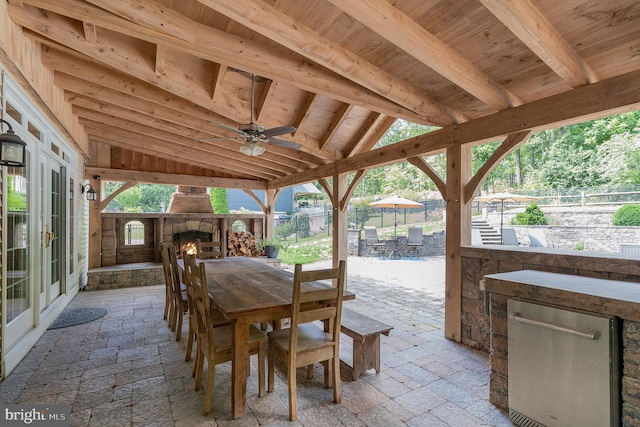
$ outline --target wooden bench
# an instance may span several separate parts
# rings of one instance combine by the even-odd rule
[[[353,339],[353,359],[352,376],[354,380],[357,380],[361,373],[369,369],[375,369],[378,374],[380,371],[380,334],[388,335],[393,327],[366,316],[343,307],[342,311],[341,326],[341,332]]]

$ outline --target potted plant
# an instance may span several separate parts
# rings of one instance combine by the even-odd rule
[[[269,258],[277,258],[279,251],[284,245],[284,241],[278,238],[264,238],[256,245],[260,251],[264,251],[265,255]]]

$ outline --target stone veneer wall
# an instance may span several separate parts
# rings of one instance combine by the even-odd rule
[[[245,230],[252,233],[258,241],[263,237],[264,214],[217,214],[195,213],[168,213],[164,214],[134,213],[103,213],[101,217],[102,221],[101,267],[144,262],[161,262],[159,250],[161,241],[172,241],[174,233],[190,231],[198,231],[211,233],[215,230],[220,230],[223,248],[226,248],[226,233],[233,229],[233,224],[238,221],[244,223]],[[145,244],[128,246],[124,244],[124,227],[131,220],[139,221],[145,225]]]
[[[508,353],[507,296],[492,293],[487,295],[480,290],[480,282],[484,275],[526,269],[640,283],[640,256],[617,254],[608,254],[568,251],[549,248],[531,248],[495,246],[475,246],[462,248],[463,289],[462,314],[462,343],[490,353],[491,368],[490,381],[490,402],[508,411]],[[623,368],[622,389],[623,409],[622,416],[624,425],[640,425],[640,325],[634,322],[624,320],[623,325]]]
[[[83,290],[89,291],[96,290],[115,289],[146,286],[161,285],[165,284],[163,269],[161,264],[148,264],[132,264],[98,268],[89,270],[87,277],[87,285]],[[275,268],[281,268],[281,259],[269,259],[265,257],[252,257],[258,262],[264,263]]]
[[[445,231],[440,231],[429,234],[423,234],[423,246],[418,247],[417,256],[423,257],[428,256],[444,256],[446,248]],[[370,248],[366,244],[366,239],[361,239],[362,229],[348,229],[348,254],[352,256],[359,256],[363,257],[379,255],[371,253]],[[397,236],[397,249],[401,252],[406,253],[408,248],[406,245],[407,239],[407,235]],[[392,249],[393,245],[388,248]]]
[[[622,425],[627,426],[636,426],[640,425],[640,323],[631,321],[624,321],[622,329],[623,349],[623,367],[622,390]]]
[[[539,229],[543,231],[548,246],[550,247],[574,250],[581,246],[585,251],[610,252],[620,252],[620,244],[638,244],[640,241],[640,227],[632,227],[604,226],[597,222],[594,217],[594,221],[590,225],[564,226],[527,226],[505,225],[505,227],[514,228],[519,243],[524,246],[530,246],[530,241],[528,235],[530,229]],[[498,226],[495,230],[500,230]]]

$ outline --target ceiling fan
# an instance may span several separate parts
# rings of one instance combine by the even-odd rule
[[[275,138],[273,136],[285,135],[296,131],[295,126],[282,126],[269,129],[266,129],[261,125],[254,123],[254,99],[255,93],[254,88],[255,78],[255,74],[250,74],[251,80],[251,98],[250,123],[240,124],[238,128],[235,128],[222,123],[214,122],[209,123],[230,131],[240,134],[242,136],[232,137],[198,138],[204,140],[224,140],[226,139],[244,141],[244,143],[240,148],[240,152],[249,156],[261,156],[266,150],[262,143],[295,149],[299,149],[301,145],[296,143]]]

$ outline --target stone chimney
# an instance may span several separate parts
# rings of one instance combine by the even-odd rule
[[[205,187],[177,186],[176,190],[171,197],[167,212],[172,213],[213,213],[213,208]]]

